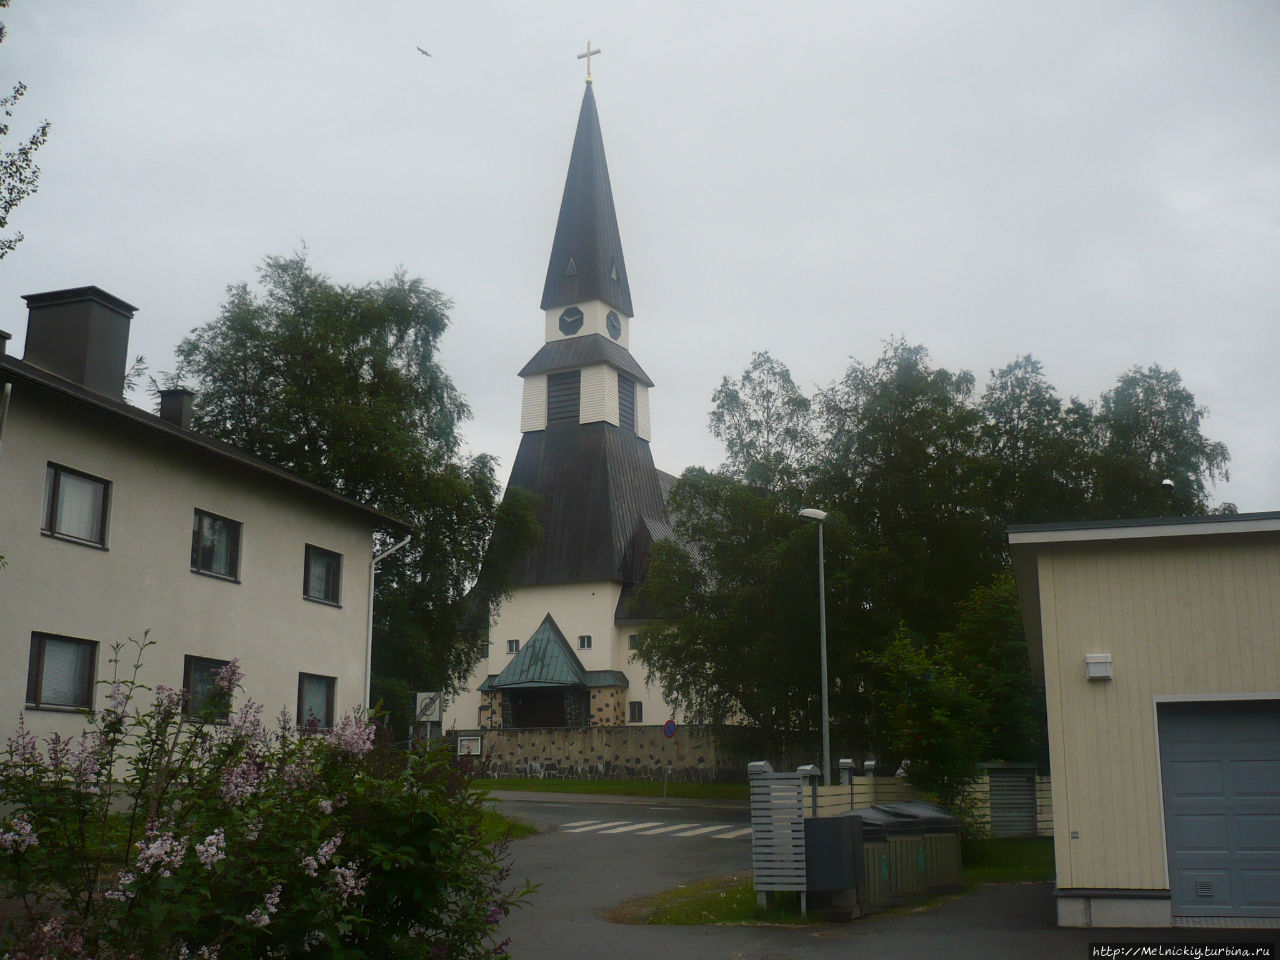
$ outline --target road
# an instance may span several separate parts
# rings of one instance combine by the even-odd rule
[[[1276,931],[1236,930],[1061,930],[1056,928],[1050,884],[993,885],[920,913],[873,916],[853,923],[797,926],[719,926],[673,927],[617,925],[606,922],[601,914],[623,901],[668,890],[701,877],[745,871],[750,867],[750,834],[732,835],[746,827],[749,815],[745,804],[702,805],[696,802],[499,792],[494,795],[502,810],[550,831],[512,843],[513,880],[530,879],[541,886],[528,905],[503,921],[502,934],[511,937],[510,955],[517,960],[716,960],[801,960],[854,957],[860,960],[1021,960],[1086,960],[1090,942],[1276,942]]]

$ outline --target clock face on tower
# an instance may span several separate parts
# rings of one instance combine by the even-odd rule
[[[559,328],[562,333],[566,335],[571,335],[575,334],[582,328],[584,317],[583,313],[578,307],[570,307],[563,311],[559,318]]]
[[[607,329],[611,337],[616,340],[620,337],[622,330],[620,319],[617,313],[611,310],[607,313],[606,321]]]

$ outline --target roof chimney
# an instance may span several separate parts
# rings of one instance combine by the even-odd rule
[[[130,321],[137,308],[95,286],[87,286],[24,296],[29,312],[23,361],[114,399],[122,399],[125,379]]]
[[[8,331],[0,330],[0,356],[6,355],[7,350],[7,344],[12,336]]]
[[[189,428],[191,417],[194,392],[184,387],[160,389],[160,418],[184,430]]]

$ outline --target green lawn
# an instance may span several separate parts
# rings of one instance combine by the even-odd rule
[[[659,781],[507,778],[475,779],[472,784],[476,789],[542,792],[558,792],[623,796],[663,797],[663,783]],[[666,786],[666,797],[712,800],[748,800],[750,787],[745,783],[670,782]]]
[[[759,911],[750,873],[707,878],[655,895],[626,902],[606,914],[607,919],[616,923],[676,925],[821,922],[801,916],[798,895],[774,897],[766,911]],[[1054,877],[1053,844],[1051,837],[1009,840],[981,840],[965,841],[962,848],[963,880],[966,892],[984,883],[1052,881]],[[960,894],[941,894],[889,908],[893,912],[927,909],[951,899]]]

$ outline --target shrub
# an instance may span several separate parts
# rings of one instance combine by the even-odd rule
[[[103,708],[87,717],[86,731],[76,739],[53,735],[41,744],[20,720],[0,763],[0,896],[22,899],[25,916],[9,934],[7,959],[96,957],[100,960],[325,956],[339,958],[465,958],[506,955],[496,925],[530,890],[506,890],[505,843],[485,843],[481,833],[481,802],[443,750],[374,748],[375,724],[360,714],[343,717],[331,730],[297,729],[283,713],[271,729],[262,721],[262,707],[250,701],[228,714],[241,677],[233,660],[191,718],[181,692],[137,681],[143,654],[152,643],[144,634],[127,679],[119,678],[122,645],[116,645]]]

